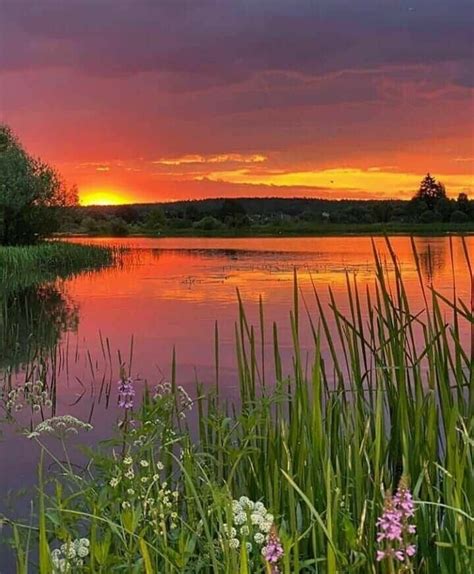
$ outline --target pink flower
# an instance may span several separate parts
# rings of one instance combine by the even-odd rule
[[[272,526],[267,542],[266,546],[262,549],[262,553],[266,561],[272,565],[272,574],[276,574],[280,571],[276,565],[284,553],[283,547],[277,533],[275,526]]]
[[[132,409],[134,405],[135,390],[133,380],[130,378],[122,378],[117,382],[118,388],[118,407],[126,409]]]
[[[377,550],[376,557],[376,561],[381,561],[387,558],[391,558],[401,562],[404,562],[416,554],[416,546],[410,543],[409,539],[416,531],[416,526],[408,521],[414,516],[415,510],[412,495],[408,488],[406,481],[402,478],[400,482],[395,496],[388,495],[385,500],[383,515],[377,521],[378,532],[377,535],[377,543],[384,544],[384,548]]]

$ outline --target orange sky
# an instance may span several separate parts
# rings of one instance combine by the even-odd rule
[[[248,196],[386,198],[410,197],[427,170],[444,183],[450,195],[473,191],[474,123],[471,28],[473,13],[467,0],[418,0],[374,4],[367,0],[351,5],[341,0],[321,0],[317,7],[303,0],[265,2],[242,5],[233,1],[163,4],[117,0],[113,3],[68,3],[52,0],[43,5],[6,3],[0,25],[0,118],[11,126],[32,153],[55,165],[70,184],[78,184],[82,204],[144,202],[223,196]]]

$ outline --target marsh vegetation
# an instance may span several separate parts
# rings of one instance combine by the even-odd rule
[[[111,402],[117,402],[117,421],[108,440],[78,457],[73,450],[93,429],[94,422],[66,415],[51,418],[46,411],[43,381],[13,393],[4,415],[14,419],[15,401],[22,401],[32,415],[26,433],[41,453],[36,494],[31,497],[33,511],[28,519],[6,516],[4,531],[10,534],[18,572],[188,572],[263,573],[408,572],[439,573],[468,572],[472,563],[474,542],[472,433],[473,429],[474,375],[472,340],[464,335],[474,327],[471,302],[457,293],[454,276],[451,298],[426,285],[421,270],[422,263],[415,251],[421,297],[415,304],[409,297],[396,255],[390,248],[390,272],[374,251],[375,284],[363,291],[354,277],[347,275],[344,305],[330,292],[327,304],[314,284],[315,313],[302,293],[295,273],[289,326],[292,342],[291,367],[285,362],[280,341],[282,325],[272,324],[270,351],[268,347],[265,304],[260,304],[257,322],[253,324],[239,295],[234,344],[239,399],[230,401],[222,384],[220,328],[215,329],[213,388],[198,383],[191,394],[179,384],[179,364],[173,357],[169,379],[139,386],[129,359],[122,356],[121,367],[110,390]],[[311,354],[301,344],[301,321],[309,320],[312,342]],[[468,251],[464,248],[464,272],[472,277]]]

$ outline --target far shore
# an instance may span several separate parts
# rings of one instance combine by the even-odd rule
[[[456,225],[450,224],[425,225],[421,224],[415,225],[408,225],[386,226],[378,224],[368,225],[333,225],[310,229],[285,227],[268,229],[255,227],[244,229],[232,229],[228,228],[211,230],[183,229],[168,229],[161,232],[149,232],[142,230],[137,231],[131,230],[126,234],[120,235],[80,233],[57,233],[53,237],[62,238],[107,238],[114,237],[121,238],[126,237],[135,238],[252,238],[317,237],[356,236],[445,236],[474,235],[474,223]]]

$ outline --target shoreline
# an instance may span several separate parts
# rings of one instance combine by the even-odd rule
[[[243,232],[236,233],[230,230],[226,231],[221,230],[196,232],[196,230],[176,230],[159,233],[143,232],[131,232],[121,235],[78,233],[55,233],[52,238],[109,238],[113,237],[146,238],[162,239],[167,238],[218,238],[222,239],[263,238],[269,238],[348,237],[359,237],[408,236],[434,237],[457,236],[474,236],[474,225],[468,228],[424,229],[417,227],[412,227],[405,229],[370,229],[366,228],[358,230],[350,229],[338,229],[310,231],[299,230],[263,231],[253,230],[247,233]]]

